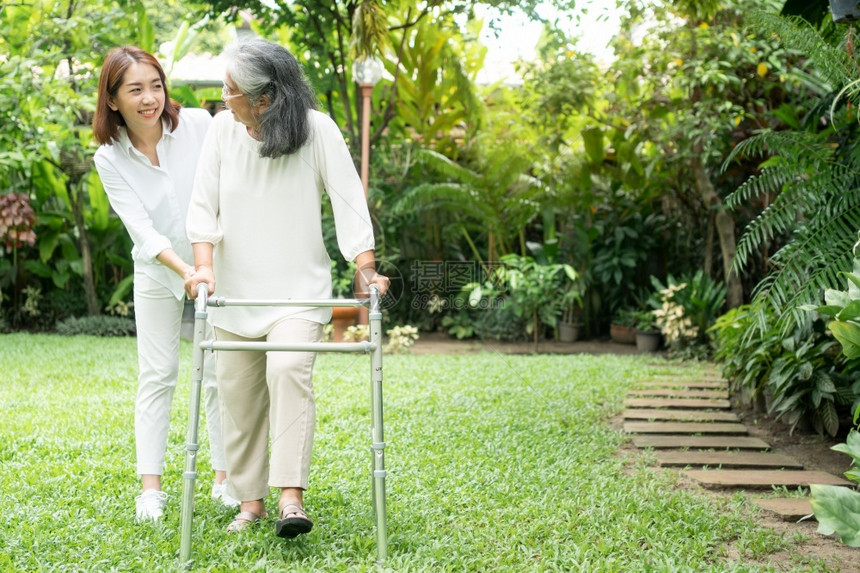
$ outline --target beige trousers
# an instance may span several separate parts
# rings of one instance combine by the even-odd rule
[[[298,487],[307,490],[315,421],[315,406],[313,393],[312,376],[315,352],[218,351],[216,355],[216,368],[222,412],[222,430],[228,477],[228,494],[242,501],[250,501],[268,497],[271,487]],[[250,339],[216,328],[216,339],[222,341],[266,341],[272,343],[300,343],[321,341],[322,324],[302,319],[286,319],[277,323],[266,337]],[[269,452],[271,437],[271,458]]]

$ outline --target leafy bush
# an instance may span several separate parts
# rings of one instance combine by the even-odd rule
[[[56,323],[56,330],[58,334],[66,336],[79,335],[89,335],[106,337],[125,336],[133,336],[137,333],[134,320],[127,317],[98,315],[98,316],[72,317]]]
[[[809,422],[818,433],[838,434],[840,410],[848,410],[860,387],[857,381],[857,369],[840,354],[833,340],[826,331],[824,323],[808,313],[800,318],[792,332],[783,333],[778,326],[778,316],[759,307],[742,306],[721,316],[711,330],[716,346],[714,359],[721,364],[723,376],[731,380],[733,390],[741,392],[743,397],[750,402],[760,399],[765,400],[768,415],[790,424],[792,432],[802,422]]]
[[[845,544],[852,547],[860,547],[860,493],[846,487],[817,484],[810,484],[810,501],[815,517],[819,524],[818,532],[828,536],[836,532]],[[860,434],[856,430],[852,430],[847,437],[846,443],[836,445],[831,449],[845,453],[853,457],[852,468],[843,475],[850,479],[860,483]]]
[[[475,334],[474,318],[465,310],[460,310],[455,313],[443,317],[441,324],[447,331],[450,335],[454,336],[459,340],[470,338]]]
[[[672,352],[687,357],[691,354],[697,354],[696,348],[704,348],[699,354],[706,354],[710,348],[709,329],[715,322],[720,313],[726,298],[726,286],[714,281],[700,270],[692,275],[684,274],[677,281],[670,273],[664,286],[656,277],[652,276],[651,281],[654,291],[649,300],[649,305],[656,309],[657,322]]]
[[[763,396],[764,381],[772,364],[780,354],[780,337],[777,330],[771,327],[764,330],[756,328],[759,314],[753,311],[749,305],[744,305],[729,311],[716,319],[714,326],[710,330],[715,348],[713,359],[721,365],[722,375],[731,382],[733,391],[741,394],[746,401],[751,403]]]
[[[483,340],[491,340],[515,342],[526,340],[526,319],[518,316],[509,305],[503,304],[502,305],[478,311],[474,326],[476,335]]]

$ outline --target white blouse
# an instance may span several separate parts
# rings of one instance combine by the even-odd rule
[[[322,193],[326,191],[332,204],[338,244],[343,257],[351,262],[359,253],[374,249],[374,235],[363,187],[339,128],[329,116],[317,111],[309,111],[311,134],[308,142],[296,153],[274,159],[259,157],[260,142],[251,137],[243,124],[236,122],[229,110],[217,114],[205,141],[194,185],[187,221],[188,236],[192,243],[205,242],[214,244],[213,259],[217,295],[232,299],[322,299],[331,297],[331,262],[322,239]],[[276,322],[286,317],[299,317],[321,323],[330,321],[331,308],[230,306],[212,309],[210,316],[213,325],[239,335],[252,338],[265,336]]]
[[[163,134],[156,148],[160,166],[153,166],[149,159],[133,146],[124,127],[120,127],[117,140],[100,146],[95,155],[94,162],[111,205],[124,224],[133,242],[132,255],[136,271],[142,272],[167,288],[178,300],[185,296],[183,279],[155,258],[163,251],[170,247],[186,262],[193,264],[193,255],[185,226],[196,166],[204,138],[213,119],[207,110],[181,108],[177,128],[172,132],[164,125]]]

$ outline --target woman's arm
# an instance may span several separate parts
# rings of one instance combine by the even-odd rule
[[[128,182],[108,158],[97,154],[95,158],[95,163],[99,176],[112,208],[119,216],[137,249],[139,258],[144,261],[155,261],[162,252],[173,247],[169,239],[156,230],[151,217]],[[176,268],[171,267],[175,271],[182,275]]]
[[[380,296],[384,296],[390,285],[389,278],[376,272],[374,251],[370,250],[358,254],[354,260],[358,268],[356,279],[357,284],[355,285],[356,295],[361,298],[369,296],[369,285],[373,284],[378,286]]]
[[[213,257],[213,244],[205,242],[191,243],[194,254],[195,266],[190,275],[186,277],[185,287],[186,293],[190,299],[196,299],[197,295],[198,286],[201,282],[207,284],[209,290],[208,295],[211,296],[215,291],[215,279],[212,265]]]
[[[171,247],[162,251],[157,255],[156,259],[179,275],[181,277],[186,280],[194,273],[194,267],[182,260],[179,256]]]

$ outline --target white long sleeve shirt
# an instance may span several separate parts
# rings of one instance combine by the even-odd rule
[[[232,299],[322,299],[331,297],[331,264],[322,236],[322,193],[326,191],[332,204],[339,250],[346,260],[353,261],[358,254],[374,249],[374,236],[363,187],[339,128],[329,116],[317,111],[310,111],[311,134],[308,142],[296,153],[274,159],[259,157],[260,143],[248,134],[245,126],[235,121],[230,110],[216,115],[203,147],[188,213],[187,230],[191,243],[206,242],[214,244],[213,259],[217,295]],[[286,317],[299,317],[322,323],[328,322],[332,313],[329,308],[228,306],[212,309],[210,316],[213,325],[245,337],[263,337],[276,322]]]
[[[182,108],[180,112],[178,126],[172,133],[164,123],[163,134],[156,147],[160,166],[153,166],[149,159],[133,146],[124,127],[120,127],[117,141],[99,146],[94,161],[105,190],[112,207],[124,224],[133,242],[132,256],[136,271],[142,272],[167,288],[179,300],[185,296],[183,279],[155,258],[163,251],[171,247],[186,263],[193,264],[193,252],[185,228],[195,171],[204,138],[213,119],[207,110]]]

